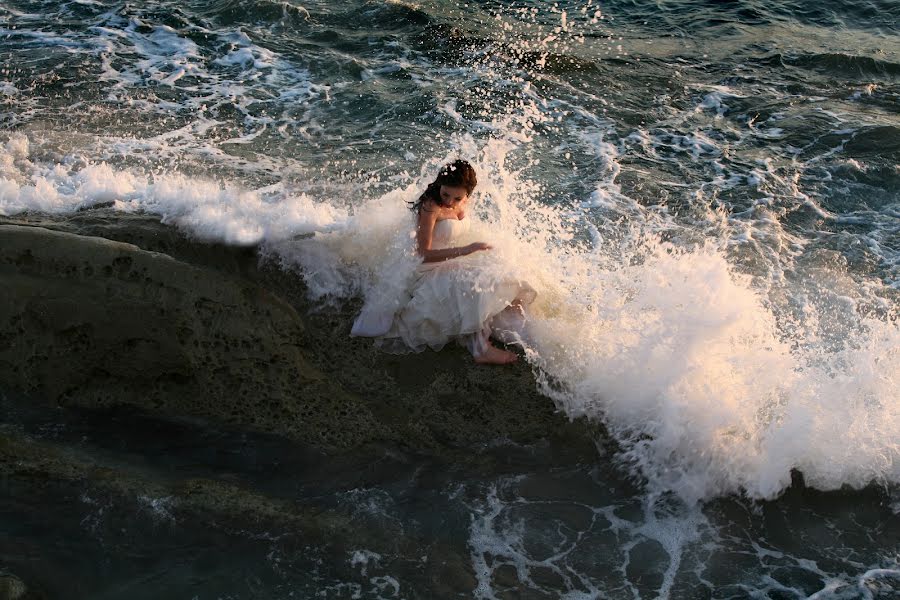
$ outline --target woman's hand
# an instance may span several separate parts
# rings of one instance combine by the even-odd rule
[[[463,248],[466,252],[466,254],[470,254],[478,251],[485,250],[489,250],[493,248],[493,246],[487,243],[483,242],[476,242],[466,246]]]

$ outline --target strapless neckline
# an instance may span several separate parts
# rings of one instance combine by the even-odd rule
[[[443,219],[436,222],[434,229],[432,243],[432,248],[437,249],[448,247],[454,245],[454,241],[457,237],[466,233],[469,227],[469,219]]]

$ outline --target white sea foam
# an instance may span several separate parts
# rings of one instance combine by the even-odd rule
[[[641,592],[629,575],[632,566],[661,575],[656,597],[668,597],[680,568],[684,554],[691,544],[702,540],[711,543],[709,522],[696,507],[686,511],[647,499],[637,520],[623,519],[617,514],[620,510],[629,511],[638,507],[613,504],[597,507],[562,498],[556,500],[530,499],[519,494],[518,484],[527,480],[528,476],[504,480],[488,489],[484,500],[473,507],[468,544],[477,582],[474,597],[488,600],[496,600],[498,588],[497,574],[514,571],[517,582],[531,590],[572,600],[607,597],[613,590],[630,597],[641,597]],[[604,556],[604,562],[617,566],[599,573],[589,566],[598,552]],[[650,566],[644,550],[647,546],[659,547],[667,556],[656,554]],[[554,520],[545,523],[544,515],[554,515]]]
[[[356,550],[352,552],[349,561],[350,567],[359,568],[363,576],[367,575],[367,571],[370,564],[377,565],[382,558],[381,554],[368,550],[362,549],[364,550]]]
[[[176,501],[171,497],[161,497],[157,498],[145,495],[139,495],[137,499],[142,508],[148,511],[156,521],[174,524],[176,520],[172,512]]]
[[[726,256],[727,243],[715,240],[684,245],[661,241],[653,231],[652,214],[609,229],[616,239],[575,237],[571,210],[540,203],[541,187],[506,163],[522,142],[517,137],[477,142],[464,135],[444,160],[458,153],[473,159],[481,179],[472,218],[488,228],[499,260],[526,269],[540,296],[533,308],[527,357],[538,370],[542,387],[571,415],[602,419],[622,445],[621,458],[655,490],[673,490],[690,502],[736,492],[759,498],[774,498],[790,484],[792,468],[804,472],[807,483],[825,490],[900,480],[900,403],[895,373],[900,372],[900,327],[888,317],[866,316],[861,309],[872,301],[871,293],[822,265],[810,278],[779,284],[780,300],[735,271]],[[177,174],[149,176],[100,164],[78,167],[32,161],[28,139],[13,136],[0,151],[0,213],[8,215],[31,209],[60,214],[108,201],[122,211],[148,211],[203,238],[241,244],[263,244],[265,252],[303,274],[316,298],[339,298],[358,294],[399,298],[415,263],[411,250],[412,221],[404,205],[423,187],[440,160],[427,164],[415,182],[366,200],[351,211],[337,202],[290,194],[279,186],[258,191]],[[627,204],[614,181],[618,173],[616,147],[599,142],[595,148],[607,163],[594,203],[619,218]]]
[[[346,211],[334,205],[315,201],[305,194],[290,194],[280,190],[248,190],[232,184],[188,177],[179,173],[154,175],[146,175],[114,168],[104,163],[81,166],[49,165],[30,160],[30,142],[24,136],[14,136],[0,150],[0,215],[10,215],[30,211],[64,214],[111,201],[115,208],[124,212],[144,211],[159,215],[164,222],[173,224],[201,238],[236,244],[256,244],[266,240],[276,240],[307,233],[328,231],[347,219]]]
[[[612,556],[618,593],[640,596],[626,572],[645,542],[666,552],[660,584],[652,593],[665,597],[696,556],[719,548],[699,502],[737,492],[755,499],[776,497],[789,485],[793,468],[820,490],[900,481],[900,414],[897,309],[888,286],[900,286],[900,260],[894,249],[900,214],[896,204],[859,203],[855,211],[836,212],[808,185],[811,179],[829,184],[831,164],[858,131],[836,114],[820,111],[834,126],[824,138],[832,150],[812,152],[786,109],[762,122],[740,112],[753,85],[715,86],[691,84],[686,60],[680,77],[695,94],[684,110],[668,101],[634,129],[603,118],[610,101],[541,73],[551,53],[565,56],[579,39],[576,11],[553,11],[547,27],[528,9],[518,23],[498,14],[501,45],[458,64],[433,63],[413,52],[331,56],[311,70],[342,73],[325,85],[314,82],[304,57],[299,61],[253,26],[209,30],[195,23],[176,30],[128,8],[103,15],[88,32],[43,32],[45,15],[32,15],[38,30],[0,30],[25,49],[49,48],[89,58],[113,119],[118,107],[165,123],[146,137],[89,134],[89,142],[52,144],[59,132],[11,136],[0,146],[0,216],[35,211],[62,215],[108,203],[116,210],[149,212],[201,239],[259,246],[262,253],[303,275],[311,296],[326,302],[360,295],[377,302],[400,301],[414,265],[411,216],[406,208],[445,160],[462,156],[475,162],[481,180],[471,215],[495,246],[497,260],[527,271],[538,293],[525,350],[543,390],[570,416],[602,420],[619,444],[618,460],[643,483],[646,493],[627,520],[613,506],[573,508],[590,513],[591,528],[579,530],[554,553],[539,554],[531,544],[544,521],[514,518],[527,501],[494,489],[473,513],[469,542],[480,598],[500,596],[495,574],[511,567],[522,584],[539,590],[538,571],[558,576],[569,599],[607,596],[609,579],[593,580],[596,555]],[[376,87],[393,87],[407,75],[424,102],[435,101],[427,117],[480,138],[436,132],[447,153],[427,160],[417,175],[347,184],[346,194],[294,191],[286,174],[307,157],[283,159],[261,134],[306,139],[347,123],[322,120],[317,101],[336,106]],[[825,582],[816,599],[864,596],[899,577],[891,563],[864,565],[848,560],[848,575],[828,573],[814,563],[756,546],[763,581],[741,584],[742,592],[761,596],[773,590],[800,597],[804,591],[769,577],[774,557]],[[825,224],[852,225],[868,232],[835,235],[823,228],[821,238],[846,236],[876,259],[878,275],[850,274],[835,251],[805,252],[819,241],[815,227],[798,234],[782,218],[797,206]],[[350,567],[370,583],[341,583],[330,589],[341,595],[400,596],[400,582],[382,571],[394,558],[359,549],[349,555]],[[404,526],[388,495],[353,489],[345,499],[355,520],[371,519],[397,531]],[[0,83],[0,93],[16,104],[11,123],[26,123],[43,110],[33,82],[18,77]],[[665,203],[626,191],[640,178],[680,196],[698,218],[686,228]],[[380,157],[414,159],[432,155],[394,138]],[[577,172],[577,193],[547,174],[560,164]],[[194,176],[175,165],[216,162],[218,175]],[[256,190],[242,176],[260,173],[285,180]],[[854,177],[878,169],[851,158],[840,165]],[[98,507],[83,522],[95,531],[102,525],[105,507]],[[166,499],[144,503],[161,517],[170,518]],[[739,205],[719,210],[705,206],[728,194]],[[288,14],[309,15],[303,7],[276,1]],[[684,512],[661,511],[673,494]],[[369,144],[391,119],[379,119],[370,132]]]
[[[536,362],[549,374],[567,385],[555,395],[570,414],[602,417],[627,448],[624,457],[657,489],[673,489],[686,499],[695,500],[742,491],[754,497],[773,498],[790,484],[790,469],[801,469],[810,484],[823,489],[836,489],[845,484],[860,487],[871,481],[900,481],[897,386],[893,374],[900,371],[900,333],[894,323],[858,318],[843,349],[833,352],[810,340],[802,340],[803,350],[793,349],[770,309],[748,281],[734,273],[720,251],[709,245],[690,251],[648,241],[642,263],[602,274],[599,293],[591,282],[582,294],[595,296],[595,315],[572,310],[536,330]],[[572,343],[558,332],[580,331],[577,350]],[[809,322],[820,318],[810,306]]]
[[[497,259],[525,270],[540,295],[532,310],[527,354],[545,391],[570,415],[603,420],[622,446],[621,459],[655,491],[673,490],[689,502],[735,492],[768,499],[786,489],[792,468],[803,472],[808,483],[827,490],[874,481],[900,482],[900,402],[895,373],[900,372],[896,310],[884,296],[880,281],[848,278],[825,260],[794,269],[796,249],[809,241],[792,238],[773,214],[779,198],[790,197],[824,220],[836,219],[799,181],[801,173],[766,161],[740,165],[728,159],[728,136],[686,123],[714,111],[717,128],[730,116],[728,103],[743,98],[735,89],[703,87],[695,109],[678,118],[615,135],[607,122],[563,97],[544,98],[519,66],[499,71],[490,53],[463,67],[445,67],[439,76],[522,90],[525,99],[507,105],[485,93],[483,113],[469,110],[452,98],[436,94],[434,114],[472,132],[491,131],[490,137],[453,136],[445,154],[427,162],[417,176],[402,177],[390,192],[368,193],[365,183],[354,189],[354,201],[294,192],[283,184],[252,190],[231,181],[188,176],[175,170],[155,174],[66,155],[56,161],[34,155],[30,139],[13,135],[0,149],[0,215],[34,211],[62,214],[108,202],[121,211],[147,211],[202,238],[238,244],[260,244],[265,253],[303,275],[314,298],[399,298],[413,267],[410,215],[403,205],[424,187],[442,161],[461,155],[474,161],[481,181],[471,217],[489,231]],[[310,82],[309,73],[238,31],[193,30],[216,40],[203,48],[170,27],[111,16],[78,51],[102,50],[103,77],[113,98],[124,99],[129,86],[150,83],[186,93],[175,101],[151,98],[144,111],[192,110],[198,115],[191,123],[148,140],[122,141],[121,153],[142,148],[149,153],[182,152],[181,140],[203,136],[218,123],[203,112],[217,104],[237,107],[254,130],[229,142],[249,141],[261,128],[286,122],[250,109],[266,89],[281,103],[308,100],[327,90]],[[692,192],[697,199],[750,184],[758,195],[740,220],[710,211],[699,229],[680,228],[664,209],[650,209],[623,193],[618,183],[622,153],[641,152],[650,164],[694,162],[711,176]],[[592,193],[555,206],[540,175],[542,132],[566,129],[575,130],[557,156],[575,151],[589,158]],[[557,50],[573,39],[536,42],[545,32],[530,41],[504,37],[509,55]],[[752,281],[732,264],[752,251],[766,259]],[[781,135],[747,124],[741,140]],[[891,235],[891,208],[877,213],[884,222],[877,235]],[[235,159],[202,141],[200,154]],[[572,12],[565,27],[577,26]]]
[[[889,317],[864,316],[867,293],[823,267],[815,277],[778,290],[789,299],[781,304],[730,265],[723,244],[714,240],[683,247],[664,242],[645,230],[625,231],[621,247],[596,247],[572,236],[569,212],[533,201],[541,191],[519,173],[504,168],[506,154],[514,145],[495,140],[480,146],[469,140],[460,140],[462,154],[472,157],[482,178],[480,202],[474,217],[489,227],[499,260],[525,267],[540,296],[532,311],[528,356],[540,374],[544,389],[573,417],[583,415],[603,420],[623,446],[622,458],[657,491],[672,490],[689,503],[733,492],[771,499],[790,485],[792,468],[802,471],[808,484],[825,490],[873,482],[900,482],[900,404],[895,373],[900,372],[900,327]],[[410,223],[399,208],[423,183],[365,203],[343,229],[304,241],[305,248],[280,252],[287,264],[296,264],[315,281],[317,293],[371,293],[371,286],[387,276],[377,268],[407,254]]]

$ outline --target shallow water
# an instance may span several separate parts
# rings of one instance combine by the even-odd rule
[[[246,516],[223,514],[222,507],[202,513],[174,495],[116,494],[64,479],[33,486],[14,478],[5,483],[3,563],[53,597],[159,597],[246,598],[333,597],[341,598],[442,597],[769,597],[890,598],[896,593],[897,575],[889,566],[897,540],[896,499],[883,489],[823,493],[797,486],[774,502],[753,502],[732,497],[711,501],[702,508],[687,507],[673,496],[651,498],[608,460],[596,460],[563,442],[487,447],[451,461],[392,448],[328,458],[277,438],[207,426],[197,422],[161,420],[127,410],[71,412],[53,419],[5,399],[6,414],[36,440],[73,445],[75,453],[152,478],[155,472],[169,478],[211,478],[264,492],[266,497],[304,506],[325,521],[345,523],[327,534],[288,522],[287,513],[268,521],[265,511],[246,501]]]
[[[191,592],[174,559],[160,567],[175,592],[210,597],[345,595],[427,597],[435,582],[417,576],[414,555],[443,534],[461,566],[447,595],[568,597],[888,597],[898,590],[897,487],[900,483],[900,331],[897,324],[900,248],[900,9],[896,1],[842,3],[562,2],[239,1],[137,4],[84,0],[68,2],[4,2],[0,9],[0,215],[14,217],[43,212],[60,218],[100,205],[122,213],[147,212],[199,239],[260,247],[272,260],[305,278],[312,296],[327,304],[365,296],[401,281],[410,225],[404,208],[447,158],[467,157],[480,172],[474,218],[489,228],[500,260],[526,268],[539,293],[527,355],[543,391],[565,414],[600,420],[617,443],[617,451],[590,464],[570,464],[547,449],[497,449],[539,456],[512,469],[440,472],[424,489],[396,483],[419,459],[407,456],[352,503],[383,507],[362,518],[377,539],[401,524],[412,531],[407,546],[387,553],[347,539],[344,549],[281,550],[278,542],[229,531],[226,539],[206,542],[177,526],[187,543],[204,547],[233,588],[203,578]],[[105,546],[83,520],[99,512],[89,501],[51,506],[78,490],[49,492],[46,510],[78,533],[79,549],[115,566],[92,576],[97,594],[124,595],[109,585],[139,560]],[[233,573],[214,548],[236,539],[252,565]],[[132,526],[170,531],[139,509]],[[136,508],[113,503],[97,527],[117,527],[111,514]],[[23,503],[8,518],[41,521]],[[112,545],[139,552],[140,544],[126,535]],[[337,505],[346,488],[319,493]],[[812,490],[790,487],[798,470]],[[37,542],[34,556],[44,561],[49,542]],[[431,511],[449,516],[443,524],[429,523]],[[18,540],[45,538],[26,530]]]

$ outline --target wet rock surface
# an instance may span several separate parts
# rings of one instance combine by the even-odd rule
[[[101,407],[125,403],[165,413],[201,415],[303,438],[329,446],[345,445],[355,441],[332,431],[331,424],[340,419],[350,424],[349,430],[364,430],[371,417],[367,410],[310,364],[303,355],[304,330],[300,319],[287,303],[258,286],[120,242],[39,228],[0,225],[0,267],[7,292],[0,303],[1,340],[0,379],[18,390],[52,404]]]
[[[191,563],[202,570],[206,553],[211,580],[222,580],[221,596],[247,581],[240,569],[285,574],[277,555],[290,556],[296,582],[308,580],[310,593],[335,580],[352,586],[391,586],[391,577],[374,577],[375,569],[386,567],[423,587],[447,595],[469,594],[476,585],[464,534],[468,516],[435,513],[431,503],[446,503],[448,481],[490,477],[524,468],[542,471],[595,460],[598,430],[585,422],[569,422],[538,389],[528,365],[498,368],[475,366],[462,348],[402,356],[381,353],[370,340],[349,338],[349,328],[359,305],[311,306],[300,277],[262,261],[255,250],[197,242],[147,216],[106,215],[100,209],[57,220],[34,216],[0,222],[0,413],[0,476],[7,499],[3,522],[17,524],[0,545],[0,565],[19,569],[8,593],[40,598],[21,581],[32,581],[52,597],[108,593],[113,585],[132,598],[157,597],[167,589],[162,579],[144,589],[147,568],[132,553],[158,555],[169,570],[186,543],[199,554]],[[220,549],[232,543],[255,566],[228,565]],[[381,512],[405,514],[417,526],[406,532]],[[404,498],[409,493],[411,505],[381,506],[387,497]],[[94,557],[73,556],[68,545],[93,549]],[[360,563],[359,547],[373,553],[372,564]],[[169,592],[184,594],[184,577],[174,576],[180,583]],[[59,582],[66,578],[81,581],[72,588]]]
[[[0,509],[0,597],[41,598],[284,597],[469,597],[490,584],[500,597],[527,597],[538,586],[555,591],[569,586],[568,571],[544,564],[564,537],[572,542],[564,564],[601,577],[620,575],[643,594],[655,595],[665,575],[662,547],[644,537],[642,488],[615,459],[615,448],[598,425],[566,419],[538,390],[529,366],[477,367],[461,348],[399,357],[379,352],[368,340],[348,337],[357,305],[314,306],[298,276],[261,261],[256,250],[201,243],[144,215],[111,215],[95,209],[60,220],[34,216],[0,224]],[[820,494],[796,481],[790,495],[757,508],[734,498],[714,502],[703,513],[732,543],[718,554],[688,556],[683,573],[712,568],[706,580],[726,587],[760,566],[756,540],[764,539],[785,556],[805,556],[808,548],[825,547],[814,563],[840,573],[845,549],[827,547],[835,526],[847,548],[896,547],[894,497],[884,490]],[[826,584],[818,575],[789,562],[772,572],[808,596]],[[866,584],[874,597],[888,597],[897,587],[878,569]],[[672,597],[701,597],[705,588],[677,579]]]
[[[357,589],[373,589],[396,578],[437,597],[468,595],[476,586],[467,537],[470,517],[465,503],[455,502],[460,482],[490,481],[499,475],[570,469],[593,452],[589,444],[546,439],[530,445],[502,444],[414,453],[379,444],[338,452],[299,445],[284,437],[215,425],[206,419],[162,418],[127,406],[88,409],[73,407],[51,411],[2,394],[0,408],[7,420],[0,428],[0,479],[6,500],[0,515],[5,535],[0,538],[0,562],[47,591],[49,597],[190,597],[191,581],[201,581],[212,597],[257,597],[254,586],[274,589],[288,581],[293,597],[315,597],[330,586],[335,597],[353,597]],[[178,571],[181,563],[190,564],[191,577]]]
[[[349,338],[349,328],[357,306],[329,307],[309,306],[300,277],[261,262],[253,249],[217,246],[194,241],[146,216],[106,218],[101,214],[86,214],[59,221],[38,220],[0,224],[0,269],[7,291],[0,300],[0,379],[11,388],[51,405],[94,407],[129,405],[166,415],[193,415],[280,435],[323,448],[346,449],[377,441],[394,441],[417,448],[452,448],[503,440],[527,441],[573,429],[547,398],[538,394],[530,368],[521,364],[511,368],[476,367],[461,348],[399,357],[378,352],[369,340]]]
[[[23,581],[14,575],[0,572],[0,600],[23,600],[29,597],[29,592],[27,587]]]

